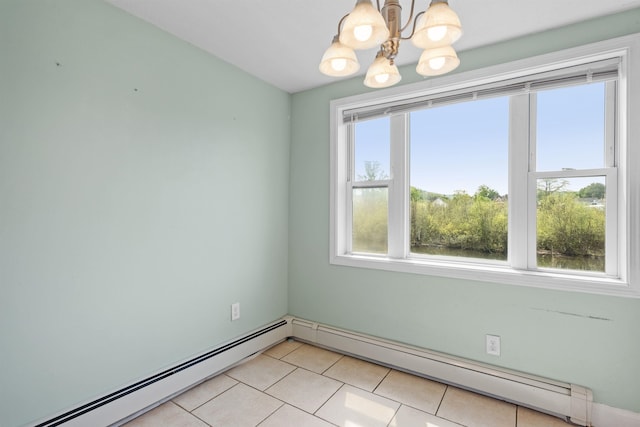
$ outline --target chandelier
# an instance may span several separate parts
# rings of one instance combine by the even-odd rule
[[[448,6],[448,0],[432,0],[427,10],[414,15],[414,0],[412,0],[410,15],[405,26],[401,26],[401,7],[398,0],[385,0],[384,6],[380,9],[380,1],[376,0],[377,8],[373,5],[371,0],[357,0],[355,8],[338,22],[338,34],[334,37],[331,45],[324,53],[319,68],[322,73],[334,77],[348,76],[357,72],[360,67],[354,49],[380,48],[366,74],[364,84],[369,87],[380,88],[392,86],[402,80],[395,62],[401,41],[410,39],[415,46],[424,50],[416,67],[417,73],[424,76],[437,76],[454,70],[460,63],[452,44],[458,40],[463,33],[458,15]],[[401,35],[413,21],[412,30],[408,38]]]

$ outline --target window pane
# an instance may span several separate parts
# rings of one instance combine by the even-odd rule
[[[354,181],[360,181],[384,180],[389,178],[390,164],[390,118],[384,117],[367,121],[357,122],[355,126],[355,144]]]
[[[352,252],[378,253],[387,254],[388,228],[388,188],[353,189],[353,211],[352,234]]]
[[[605,83],[596,83],[538,92],[537,97],[537,121],[536,154],[537,161],[536,170],[541,171],[551,171],[555,170],[600,168],[605,166]]]
[[[564,269],[598,271],[605,272],[605,190],[605,177],[586,177],[584,178],[556,179],[538,179],[537,214],[537,256],[538,266]]]
[[[411,252],[417,253],[507,260],[508,227],[507,220],[509,101],[506,96],[428,109],[411,113],[411,175]]]

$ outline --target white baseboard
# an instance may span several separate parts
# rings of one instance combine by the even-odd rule
[[[575,424],[596,427],[640,427],[640,414],[593,402],[591,391],[587,388],[483,364],[370,336],[315,323],[303,319],[291,318],[293,337],[300,340],[382,364],[495,397],[537,410],[562,417],[567,417]]]
[[[640,413],[625,410],[597,403],[594,403],[592,410],[592,423],[594,427],[640,427]]]
[[[54,427],[59,426],[70,427],[103,426],[118,425],[136,415],[156,406],[183,391],[225,370],[243,360],[291,336],[291,326],[288,320],[282,319],[194,357],[177,364],[171,368],[162,370],[147,378],[130,384],[118,390],[33,424],[30,427]]]
[[[241,362],[249,357],[290,337],[409,372],[506,400],[517,404],[568,418],[578,425],[598,427],[640,427],[640,414],[592,402],[591,392],[588,388],[495,367],[427,350],[290,317],[286,317],[256,330],[143,380],[131,384],[117,391],[31,425],[30,427],[52,427],[117,426]]]
[[[589,388],[488,365],[374,337],[294,318],[292,322],[292,330],[294,338],[399,369],[471,390],[564,418],[570,419],[573,423],[589,427],[591,420],[592,394]]]

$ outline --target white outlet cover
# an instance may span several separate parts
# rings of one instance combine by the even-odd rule
[[[240,318],[240,303],[233,303],[231,306],[231,319],[232,321],[237,320]]]
[[[500,336],[492,335],[486,335],[486,353],[490,355],[499,356],[500,356]]]

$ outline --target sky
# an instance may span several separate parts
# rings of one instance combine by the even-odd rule
[[[432,192],[450,195],[458,191],[474,194],[480,185],[486,185],[503,195],[508,193],[508,176],[509,97],[498,97],[419,110],[411,113],[411,155],[410,174],[411,186]],[[537,171],[561,170],[565,168],[583,169],[604,167],[604,83],[588,84],[538,92],[537,137]],[[364,175],[364,161],[379,161],[383,173],[389,174],[389,117],[357,122],[356,131],[355,175]],[[571,179],[570,189],[577,190],[599,179]]]

